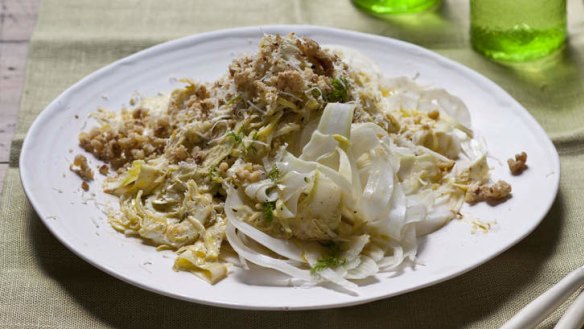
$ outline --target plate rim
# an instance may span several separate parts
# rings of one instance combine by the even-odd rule
[[[466,66],[433,51],[411,43],[383,36],[342,29],[309,25],[277,24],[251,26],[231,28],[199,33],[167,41],[144,49],[115,61],[90,73],[67,88],[52,101],[40,112],[26,132],[19,159],[19,169],[21,184],[30,203],[45,226],[58,241],[77,256],[97,268],[118,279],[151,292],[178,299],[208,305],[234,309],[257,310],[303,310],[326,309],[350,306],[367,303],[403,294],[437,284],[462,275],[493,259],[512,247],[534,231],[548,214],[558,195],[561,172],[559,155],[549,136],[533,116],[516,100],[508,92],[491,80],[474,70]],[[523,234],[513,237],[512,242],[479,262],[454,273],[396,293],[384,294],[342,302],[341,301],[321,303],[317,306],[302,306],[280,307],[245,305],[223,301],[206,299],[172,293],[164,290],[146,285],[103,264],[98,263],[73,246],[52,224],[48,219],[40,215],[42,211],[41,193],[34,191],[32,181],[25,162],[30,156],[32,135],[49,119],[52,112],[56,111],[60,102],[66,99],[77,90],[117,68],[128,64],[137,59],[144,60],[161,52],[165,52],[191,44],[202,43],[210,39],[233,36],[242,37],[251,33],[262,33],[266,31],[284,33],[293,31],[300,35],[315,33],[332,34],[338,36],[346,35],[369,40],[375,43],[384,43],[410,50],[455,68],[480,83],[494,89],[501,95],[505,95],[522,119],[528,121],[528,125],[544,138],[546,153],[553,157],[551,161],[557,174],[551,183],[553,191],[544,207],[545,210],[529,229],[525,230]]]

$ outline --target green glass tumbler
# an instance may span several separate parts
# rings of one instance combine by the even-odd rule
[[[516,62],[534,60],[551,54],[564,46],[567,36],[566,0],[471,0],[471,42],[474,49],[490,58],[495,60]]]
[[[431,8],[438,4],[441,0],[352,0],[354,5],[364,11],[375,14],[403,14],[420,12]]]

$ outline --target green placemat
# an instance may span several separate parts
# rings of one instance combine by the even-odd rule
[[[584,234],[584,173],[580,168],[584,161],[584,90],[584,9],[580,0],[569,0],[571,39],[566,51],[546,63],[512,68],[491,63],[470,50],[468,42],[468,0],[446,1],[437,12],[408,18],[376,19],[357,11],[347,0],[246,1],[238,0],[192,1],[130,0],[126,1],[64,0],[45,0],[41,8],[38,25],[31,42],[24,95],[9,168],[0,205],[0,326],[7,328],[95,328],[99,327],[160,328],[310,328],[495,328],[569,272],[584,264],[582,245]],[[551,212],[530,236],[499,257],[456,279],[402,296],[350,308],[304,312],[250,312],[209,307],[175,300],[144,291],[117,280],[84,262],[62,246],[45,228],[26,199],[19,180],[18,158],[22,141],[29,126],[41,110],[62,91],[85,75],[111,62],[154,44],[190,34],[230,27],[276,23],[311,24],[329,26],[391,36],[429,48],[479,71],[506,89],[530,111],[552,137],[561,154],[562,178],[560,192]],[[551,328],[566,308],[562,307],[542,324],[541,328]]]

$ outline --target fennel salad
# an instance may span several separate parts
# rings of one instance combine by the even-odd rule
[[[486,146],[473,136],[469,112],[462,101],[444,90],[420,85],[410,78],[384,76],[373,62],[356,50],[342,47],[322,47],[312,39],[291,35],[263,35],[257,54],[234,58],[225,75],[216,81],[204,83],[183,79],[184,86],[169,94],[144,99],[116,112],[100,110],[93,114],[99,125],[81,133],[78,139],[82,148],[104,162],[98,172],[107,176],[102,190],[119,198],[119,209],[108,214],[110,225],[119,232],[136,237],[159,248],[176,251],[175,270],[188,271],[213,284],[227,277],[234,267],[249,268],[249,264],[278,271],[289,276],[292,285],[308,285],[325,283],[342,291],[356,292],[360,280],[416,263],[417,237],[431,233],[458,216],[463,202],[502,201],[509,197],[512,188],[503,181],[491,183]],[[92,174],[84,159],[76,159],[75,172]]]

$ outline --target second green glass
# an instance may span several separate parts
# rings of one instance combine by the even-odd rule
[[[481,53],[496,60],[507,61],[526,61],[543,57],[557,50],[563,46],[567,37],[566,6],[566,0],[471,0],[471,41],[474,48]]]
[[[359,8],[365,11],[376,14],[393,14],[414,13],[426,10],[438,4],[441,0],[352,0],[353,3]]]

